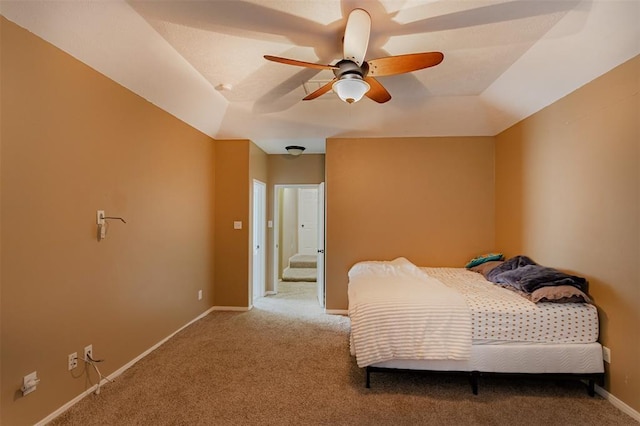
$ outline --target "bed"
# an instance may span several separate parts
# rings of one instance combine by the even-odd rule
[[[602,383],[604,375],[602,348],[598,341],[599,330],[597,308],[591,303],[570,303],[534,302],[523,296],[522,292],[488,281],[483,274],[462,268],[420,268],[402,257],[392,261],[370,261],[356,263],[349,272],[349,314],[351,321],[350,349],[359,367],[366,369],[366,386],[370,387],[371,372],[418,370],[436,372],[462,373],[469,376],[474,395],[478,393],[478,378],[484,375],[532,375],[575,378],[587,381],[589,395],[593,396],[595,383]]]

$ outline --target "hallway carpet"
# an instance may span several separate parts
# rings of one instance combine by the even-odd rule
[[[316,267],[317,263],[317,255],[306,255],[296,254],[289,259],[289,265],[283,272],[282,277],[282,281],[297,282],[315,282],[317,279],[317,271]]]
[[[278,295],[257,299],[253,310],[246,312],[214,312],[185,329],[118,377],[114,383],[103,386],[101,394],[88,396],[54,421],[53,425],[389,425],[638,425],[635,421],[598,396],[588,398],[584,385],[575,382],[482,378],[478,395],[474,396],[465,377],[443,375],[397,374],[373,374],[371,390],[364,387],[364,373],[349,354],[349,321],[347,317],[324,314],[316,301],[314,286],[307,283],[282,283]],[[108,360],[100,369],[108,370]]]

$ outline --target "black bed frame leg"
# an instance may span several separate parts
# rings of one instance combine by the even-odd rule
[[[472,371],[470,374],[469,378],[472,389],[472,391],[474,395],[478,395],[478,384],[479,372],[477,371]]]
[[[591,398],[595,396],[595,385],[597,384],[601,386],[604,386],[604,373],[599,373],[597,374],[593,374],[587,377],[587,390],[588,394]]]
[[[370,376],[371,370],[369,366],[367,366],[366,369],[366,388],[370,388]]]

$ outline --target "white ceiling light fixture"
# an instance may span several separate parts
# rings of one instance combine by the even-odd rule
[[[356,74],[346,74],[332,85],[332,89],[338,96],[343,101],[350,104],[357,102],[370,90],[370,86],[367,82],[363,80],[361,76]]]
[[[294,156],[298,156],[302,154],[304,152],[305,148],[306,147],[290,145],[292,146],[288,146],[285,148],[290,155]]]

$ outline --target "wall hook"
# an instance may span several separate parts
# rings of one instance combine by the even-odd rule
[[[126,224],[127,222],[121,217],[104,217],[104,219],[109,219],[120,220],[124,223]]]
[[[103,240],[106,236],[108,225],[107,219],[119,220],[126,224],[125,218],[119,217],[106,216],[104,210],[99,210],[96,212],[97,232],[97,237],[98,241]]]

